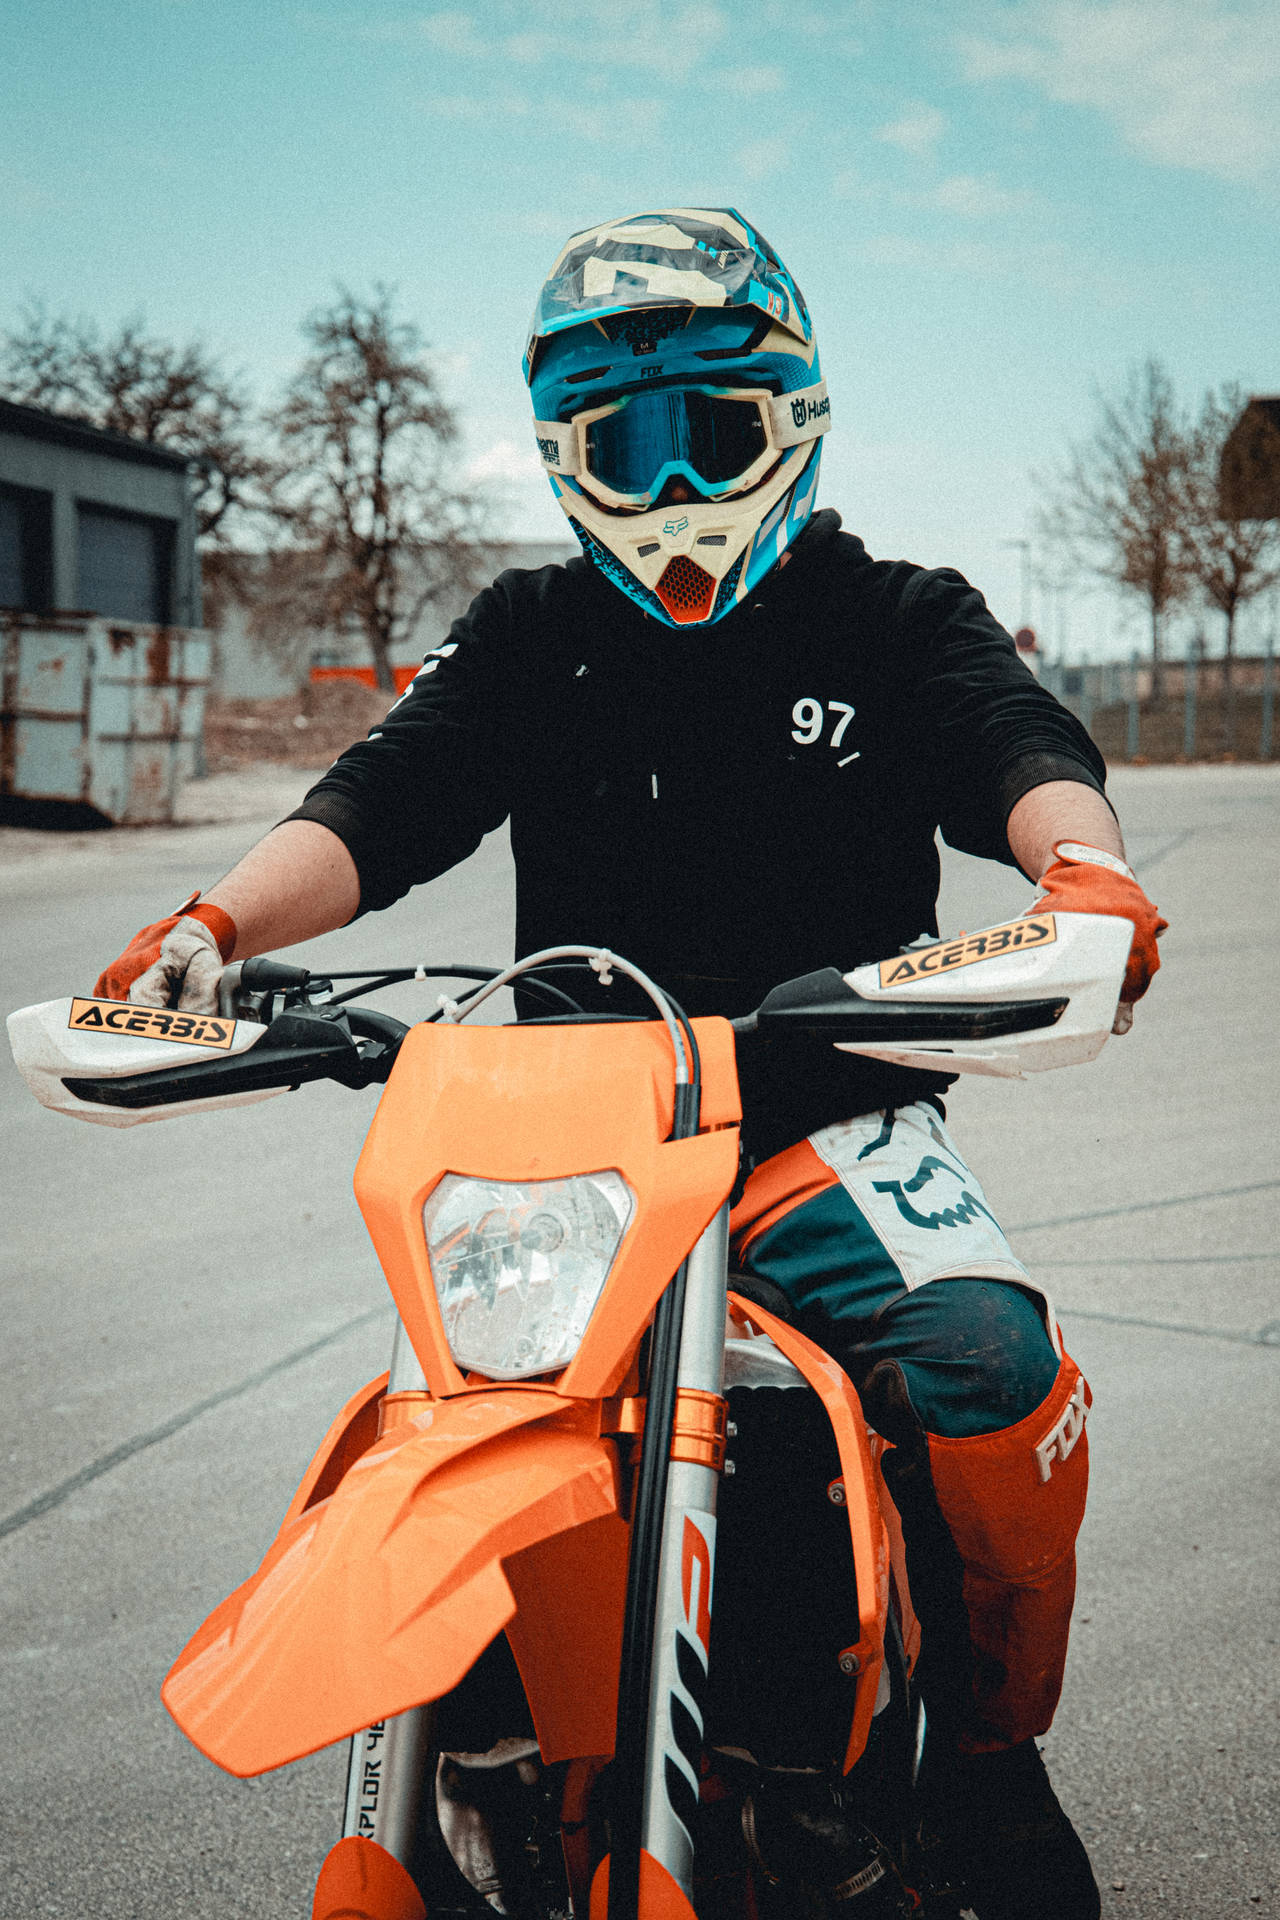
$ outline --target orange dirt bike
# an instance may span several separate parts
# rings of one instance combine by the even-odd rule
[[[728,1205],[739,1168],[736,1048],[795,1032],[906,1065],[1010,1075],[1093,1057],[1109,1029],[1131,935],[1123,920],[1040,914],[841,975],[831,968],[779,986],[744,1020],[691,1019],[625,959],[578,945],[539,953],[506,969],[388,969],[352,989],[267,958],[226,970],[221,1012],[206,1017],[90,999],[55,1000],[10,1016],[13,1053],[37,1097],[55,1109],[114,1126],[258,1099],[318,1078],[385,1087],[355,1173],[355,1191],[400,1315],[391,1370],[354,1393],[326,1435],[259,1570],[214,1611],[176,1660],[162,1691],[169,1712],[202,1753],[236,1776],[251,1776],[351,1738],[344,1830],[319,1871],[315,1920],[507,1913],[515,1920],[747,1920],[823,1913],[833,1896],[852,1919],[945,1910],[923,1901],[911,1795],[923,1721],[911,1678],[919,1639],[880,1453],[848,1377],[728,1261]],[[812,1871],[755,1756],[770,1703],[785,1697],[823,1727],[833,1779],[845,1775],[838,1873]],[[412,1028],[351,1001],[376,986],[427,975],[479,981]],[[649,999],[653,1017],[583,1017],[570,998],[574,967],[629,977]],[[545,1003],[540,1017],[501,1027],[463,1021],[514,980]]]

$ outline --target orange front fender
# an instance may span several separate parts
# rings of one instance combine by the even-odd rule
[[[259,1570],[216,1609],[180,1655],[164,1684],[163,1701],[183,1732],[215,1763],[241,1777],[279,1766],[455,1687],[487,1645],[507,1624],[545,1756],[610,1750],[628,1531],[621,1517],[614,1445],[598,1436],[599,1404],[569,1401],[545,1389],[513,1388],[437,1402],[362,1453],[328,1496],[288,1516]]]

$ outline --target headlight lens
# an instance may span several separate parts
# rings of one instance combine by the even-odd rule
[[[497,1379],[512,1379],[558,1370],[575,1355],[634,1211],[635,1195],[617,1170],[548,1181],[495,1182],[447,1173],[429,1195],[422,1211],[429,1261],[451,1351],[457,1364]]]

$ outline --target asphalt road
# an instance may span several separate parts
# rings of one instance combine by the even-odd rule
[[[11,1070],[0,1072],[0,1150],[4,1172],[0,1427],[0,1914],[124,1920],[306,1915],[316,1868],[336,1831],[345,1757],[335,1750],[253,1783],[230,1781],[184,1743],[159,1705],[158,1685],[174,1654],[212,1605],[256,1564],[335,1406],[385,1363],[391,1315],[348,1178],[374,1097],[321,1086],[246,1110],[117,1132],[67,1122],[36,1108]],[[1280,1746],[1276,1726],[1280,1538],[1275,1507],[1280,1349],[1277,1138],[1280,770],[1227,768],[1122,772],[1113,783],[1137,866],[1170,919],[1163,972],[1134,1029],[1094,1066],[1011,1086],[970,1080],[953,1095],[949,1117],[1017,1246],[1048,1280],[1093,1389],[1094,1495],[1081,1549],[1080,1599],[1065,1701],[1047,1744],[1053,1777],[1092,1849],[1109,1916],[1280,1914]],[[287,809],[287,791],[268,781],[191,790],[209,824],[70,840],[0,832],[3,1010],[88,987],[98,966],[139,925],[224,868],[259,824]],[[507,956],[511,908],[510,861],[497,836],[464,869],[324,944],[327,964]],[[991,923],[1029,899],[1018,877],[948,856],[943,931]]]

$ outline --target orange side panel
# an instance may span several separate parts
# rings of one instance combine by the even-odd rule
[[[314,1504],[329,1497],[351,1466],[378,1438],[379,1409],[389,1383],[389,1374],[385,1372],[351,1397],[332,1423],[304,1476],[285,1516],[286,1524]]]
[[[503,1563],[518,1609],[507,1625],[507,1636],[524,1684],[544,1762],[549,1764],[587,1754],[612,1755],[614,1743],[629,1530],[619,1515],[613,1514],[540,1541]]]
[[[900,1609],[902,1637],[908,1672],[913,1671],[920,1652],[922,1630],[911,1601],[906,1565],[905,1546],[899,1513],[883,1476],[883,1455],[890,1450],[889,1444],[875,1435],[871,1442],[881,1514],[885,1522],[889,1542],[892,1577]]]
[[[858,1663],[854,1713],[844,1765],[846,1773],[858,1760],[869,1734],[883,1661],[883,1643],[887,1617],[890,1563],[889,1538],[879,1506],[877,1479],[861,1403],[847,1375],[820,1347],[774,1316],[730,1292],[729,1298],[735,1316],[768,1334],[780,1351],[797,1367],[822,1400],[836,1438],[845,1486],[859,1608],[859,1640],[852,1651]]]
[[[460,1393],[465,1383],[449,1352],[434,1292],[421,1218],[423,1202],[446,1171],[501,1181],[540,1180],[614,1168],[629,1182],[639,1202],[616,1259],[605,1296],[559,1384],[568,1396],[598,1397],[618,1390],[640,1334],[669,1279],[726,1198],[737,1174],[739,1109],[732,1030],[725,1020],[694,1022],[703,1061],[703,1132],[689,1140],[671,1141],[674,1066],[670,1039],[661,1022],[569,1027],[415,1026],[403,1043],[355,1171],[356,1197],[431,1391],[441,1397]]]
[[[675,1880],[661,1863],[645,1850],[640,1856],[638,1920],[695,1920],[694,1909]],[[597,1869],[592,1882],[590,1901],[589,1920],[607,1920],[610,1856],[606,1855]]]
[[[839,1175],[822,1161],[807,1138],[761,1163],[748,1177],[741,1197],[730,1216],[730,1228],[735,1240],[738,1260],[745,1261],[753,1244],[780,1219],[799,1206],[839,1182]]]
[[[162,1689],[165,1704],[183,1731],[215,1763],[242,1777],[276,1767],[453,1688],[515,1611],[516,1602],[502,1563],[551,1537],[617,1514],[618,1492],[614,1449],[594,1431],[599,1411],[535,1389],[468,1395],[428,1410],[363,1453],[328,1498],[286,1522],[259,1570],[212,1614],[180,1655]]]
[[[426,1909],[412,1876],[390,1853],[368,1838],[353,1836],[340,1840],[326,1856],[313,1897],[312,1920],[426,1920]]]
[[[574,1915],[589,1915],[592,1868],[592,1835],[590,1821],[592,1795],[607,1760],[598,1756],[585,1756],[571,1762],[566,1771],[561,1801],[561,1838]]]

